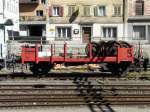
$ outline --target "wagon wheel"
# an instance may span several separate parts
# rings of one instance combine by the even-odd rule
[[[113,75],[121,77],[125,77],[127,74],[129,70],[130,64],[129,62],[121,62],[120,64],[114,63],[109,63],[107,66]]]
[[[91,43],[92,47],[92,55],[94,58],[97,54],[98,52],[97,48],[98,50],[98,43],[93,42]],[[89,49],[90,43],[88,43],[85,48],[85,51],[88,57],[90,56],[90,47]]]
[[[118,64],[114,63],[109,63],[108,62],[107,67],[110,71],[112,74],[112,75],[117,76],[119,75]]]
[[[39,64],[32,63],[31,65],[30,63],[30,68],[31,72],[35,75],[44,75],[49,74],[47,73],[51,70],[49,69],[52,69],[53,65],[49,63],[37,63]]]
[[[131,63],[129,62],[121,62],[119,65],[121,69],[121,73],[120,76],[123,77],[124,77],[128,74],[130,66],[131,66]]]

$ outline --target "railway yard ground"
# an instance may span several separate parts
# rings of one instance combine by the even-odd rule
[[[150,112],[150,85],[149,81],[145,80],[145,81],[131,79],[127,81],[123,79],[116,79],[114,78],[94,80],[94,79],[85,80],[84,78],[80,79],[72,80],[64,80],[56,79],[58,80],[43,78],[38,78],[40,79],[35,78],[29,79],[31,78],[24,79],[16,78],[14,79],[0,80],[0,112]]]
[[[126,106],[111,106],[112,110],[110,111],[104,110],[106,109],[101,110],[100,108],[95,109],[95,111],[91,111],[91,109],[87,106],[77,106],[73,107],[46,107],[42,108],[44,107],[40,108],[42,107],[34,108],[22,108],[21,110],[21,108],[1,109],[0,112],[150,112],[150,107],[144,106],[146,107],[142,106],[137,106],[133,107],[132,105],[132,107]]]
[[[63,67],[60,69],[53,69],[52,72],[47,75],[43,74],[44,75],[36,77],[25,67],[23,67],[23,74],[21,69],[15,69],[14,74],[12,69],[7,70],[3,69],[0,73],[0,112],[150,112],[150,71],[144,72],[133,72],[129,73],[126,77],[120,78],[112,76],[109,72],[105,73],[98,73],[98,70],[93,71],[89,71],[85,68],[79,67],[75,68],[67,68]]]
[[[78,67],[73,66],[69,68],[67,67],[62,66],[64,67],[60,68],[62,67],[58,68],[60,67],[57,68],[57,67],[52,70],[52,72],[57,73],[64,73],[62,72],[69,73],[87,73],[91,74],[89,73],[94,74],[92,73],[97,74],[99,74],[100,77],[106,77],[104,76],[109,77],[114,77],[109,71],[105,71],[101,72],[101,69],[98,65],[94,64],[90,64],[92,65],[76,66]],[[148,77],[146,78],[150,77],[150,69],[149,69],[146,71],[145,71],[141,69],[141,71],[136,71],[132,72],[134,71],[128,73],[125,77]]]
[[[96,74],[101,77],[115,77],[110,74],[112,73],[105,71],[107,72],[100,72],[101,67],[98,66],[100,65],[92,64],[87,64],[79,66],[71,66],[67,67],[62,64],[58,64],[49,72],[49,76],[53,76],[53,74],[59,74],[59,75],[63,73],[70,74],[68,75],[72,74],[76,74],[74,75],[79,74]],[[27,76],[33,76],[30,70],[29,71],[29,66],[27,65],[23,65],[23,66],[20,64],[16,64],[14,68],[14,70],[12,65],[9,65],[11,66],[6,68],[8,69],[3,68],[0,72],[0,76],[10,75],[13,76],[13,75],[16,76],[21,76],[19,75],[25,74]],[[129,77],[133,78],[140,77],[145,77],[149,78],[150,76],[150,70],[149,68],[146,72],[142,70],[140,71],[142,72],[137,71],[133,72],[129,72],[125,77]]]

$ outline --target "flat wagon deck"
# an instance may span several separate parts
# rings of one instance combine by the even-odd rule
[[[116,55],[108,56],[93,56],[92,44],[89,44],[89,55],[82,55],[81,52],[75,53],[71,53],[69,52],[69,48],[67,44],[68,43],[65,43],[62,48],[62,50],[63,52],[58,55],[57,56],[55,52],[56,50],[55,44],[51,44],[48,51],[46,51],[47,55],[42,55],[40,54],[45,53],[40,49],[42,49],[41,45],[37,45],[30,47],[31,46],[26,46],[22,47],[22,63],[29,63],[33,66],[30,68],[34,68],[34,72],[35,70],[39,72],[37,69],[40,68],[42,72],[45,67],[47,67],[51,68],[54,63],[67,63],[71,65],[72,64],[78,63],[79,64],[84,64],[97,63],[95,64],[102,63],[109,63],[110,66],[111,64],[110,70],[112,66],[113,68],[114,69],[120,69],[119,65],[120,66],[122,66],[121,69],[126,69],[126,66],[125,68],[123,67],[128,65],[127,64],[133,63],[134,59],[134,56],[133,47],[128,48],[124,47],[117,47],[117,53]],[[117,71],[115,70],[112,71]]]

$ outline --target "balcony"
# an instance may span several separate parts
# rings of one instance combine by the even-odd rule
[[[18,41],[20,43],[31,43],[33,44],[38,43],[42,43],[40,44],[45,43],[46,43],[46,37],[44,36],[15,36],[13,37],[9,37],[9,40],[16,41]]]
[[[39,0],[19,0],[19,3],[22,4],[38,4],[39,2]]]
[[[20,21],[46,21],[46,16],[20,16]]]
[[[128,22],[134,22],[132,21],[137,22],[149,22],[150,20],[150,16],[142,15],[141,16],[135,15],[137,16],[132,16],[128,17]]]

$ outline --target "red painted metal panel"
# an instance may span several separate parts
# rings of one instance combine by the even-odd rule
[[[29,61],[35,62],[36,60],[36,52],[35,48],[24,48],[23,46],[22,51],[22,60],[23,64],[25,62],[31,62]]]
[[[67,54],[67,45],[65,42],[64,47],[63,56],[57,56],[53,55],[53,54],[55,50],[55,48],[52,44],[50,49],[51,53],[51,56],[47,57],[39,57],[38,54],[38,47],[36,44],[35,48],[25,47],[22,48],[22,63],[29,62],[36,62],[34,63],[45,62],[57,63],[66,62],[73,63],[77,62],[80,63],[78,62],[87,63],[93,63],[110,62],[114,62],[119,63],[123,61],[129,61],[133,62],[134,58],[134,55],[133,48],[118,48],[118,54],[117,56],[103,57],[92,57],[92,45],[88,46],[90,47],[90,57],[84,58],[72,58],[67,56],[68,52]]]
[[[21,53],[22,57],[22,63],[24,64],[25,61],[24,60],[25,58],[24,57],[25,53],[24,55],[25,51],[24,50],[25,48],[23,46],[22,51],[22,55]]]
[[[134,58],[134,53],[133,48],[118,48],[118,63],[120,63],[122,61],[131,61],[133,64]]]
[[[54,63],[55,61],[55,63],[59,62],[57,63],[62,62],[71,62],[69,63],[74,62],[72,63],[76,62],[80,63],[78,62],[84,63],[88,62],[89,63],[104,62],[116,62],[117,60],[117,58],[115,57],[96,57],[91,59],[89,58],[65,58],[64,60],[64,57],[53,57],[51,61],[51,57],[45,57],[43,58],[39,58],[39,61],[44,62],[50,62]]]

